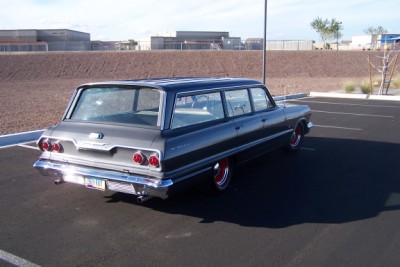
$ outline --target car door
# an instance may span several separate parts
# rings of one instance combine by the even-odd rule
[[[237,140],[236,142],[237,148],[242,150],[250,147],[254,145],[259,139],[263,137],[263,130],[265,119],[266,119],[265,114],[259,113],[254,112],[252,105],[251,100],[248,89],[237,89],[233,90],[226,90],[225,95],[228,117],[234,122],[235,128],[237,132]]]
[[[288,131],[285,121],[286,121],[285,113],[283,107],[276,105],[269,94],[265,88],[259,87],[251,88],[250,91],[253,102],[255,112],[260,114],[262,118],[263,122],[263,126],[262,137],[264,139],[263,146],[264,150],[269,150],[281,145],[283,140],[282,136],[284,136]]]

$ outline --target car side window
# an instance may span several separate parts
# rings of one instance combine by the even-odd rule
[[[192,125],[224,118],[224,113],[221,96],[220,92],[214,92],[210,93],[191,95],[179,96],[176,98],[174,111],[171,125],[171,129],[174,129],[190,125]]]
[[[272,105],[269,100],[267,95],[264,89],[260,88],[252,88],[251,91],[250,89],[253,100],[254,106],[255,111],[259,111],[267,109],[271,107]]]
[[[227,104],[228,113],[230,117],[236,116],[244,114],[249,113],[253,110],[251,110],[251,105],[247,89],[242,89],[238,90],[233,90],[225,91],[226,102]]]

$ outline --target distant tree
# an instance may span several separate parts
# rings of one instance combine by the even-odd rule
[[[329,23],[330,23],[328,19],[323,19],[319,17],[318,17],[312,21],[310,25],[320,36],[322,43],[323,41],[323,45],[324,49],[326,45],[326,40],[328,39],[329,35]]]
[[[371,35],[372,38],[371,43],[372,49],[375,49],[377,45],[378,37],[378,36],[383,34],[387,34],[388,32],[385,28],[381,26],[377,26],[376,28],[369,26],[371,27],[367,27],[369,28],[364,29],[364,33],[370,35]]]
[[[138,42],[132,39],[129,39],[128,41],[130,46],[134,46],[138,44]]]
[[[332,39],[336,40],[337,44],[337,48],[338,46],[339,39],[344,35],[340,31],[343,30],[342,22],[338,21],[337,19],[333,18],[330,20],[318,17],[311,22],[311,27],[319,34],[323,44],[324,49],[326,46],[326,42],[328,39]]]
[[[364,29],[364,33],[366,34],[375,35],[387,34],[388,32],[385,28],[381,26],[377,26],[376,28],[369,26],[371,27],[367,27],[369,28]]]
[[[339,40],[343,35],[341,32],[341,30],[343,30],[342,22],[339,21],[334,18],[332,18],[330,24],[330,31],[331,29],[330,37],[331,37],[336,40],[337,46],[337,51],[339,47]]]

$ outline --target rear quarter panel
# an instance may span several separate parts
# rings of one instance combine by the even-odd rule
[[[231,121],[225,121],[206,125],[197,125],[194,128],[182,129],[163,134],[154,141],[153,148],[158,148],[164,152],[163,165],[164,178],[177,178],[182,175],[186,174],[205,167],[210,167],[212,162],[215,162],[228,155],[229,150],[235,149],[237,133],[235,129],[235,124]]]

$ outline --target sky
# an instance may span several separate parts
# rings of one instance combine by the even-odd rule
[[[67,29],[91,33],[91,40],[114,41],[121,41],[131,39],[139,40],[145,37],[164,32],[183,31],[222,31],[229,32],[231,37],[252,38],[262,38],[264,31],[264,8],[265,0],[129,0],[18,0],[12,1],[0,0],[0,29]],[[329,1],[319,0],[269,0],[267,4],[267,40],[320,40],[319,36],[310,26],[311,21],[318,17],[330,19],[335,18],[343,23],[343,40],[351,40],[352,36],[363,35],[365,28],[382,26],[391,33],[400,33],[400,19],[399,0],[333,0]]]

